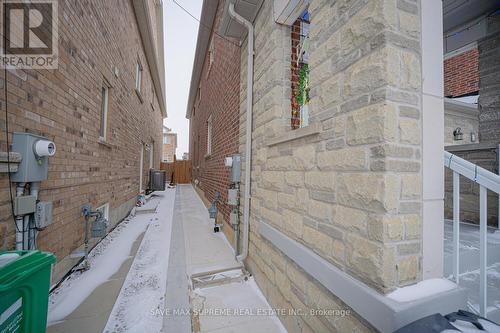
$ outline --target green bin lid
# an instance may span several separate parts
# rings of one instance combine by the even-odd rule
[[[23,274],[28,274],[36,272],[42,267],[51,264],[55,262],[55,256],[50,253],[38,251],[8,251],[4,252],[0,251],[0,290],[2,284],[3,284],[22,273]]]

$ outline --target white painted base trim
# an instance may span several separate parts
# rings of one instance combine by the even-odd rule
[[[349,275],[324,259],[303,245],[293,240],[268,224],[260,222],[258,228],[261,235],[270,242],[326,288],[350,307],[359,315],[369,322],[374,327],[382,332],[391,332],[422,317],[436,313],[446,314],[466,307],[466,291],[462,288],[458,287],[452,290],[409,302],[397,302],[383,295]]]

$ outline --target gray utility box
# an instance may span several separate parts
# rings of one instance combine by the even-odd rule
[[[18,167],[18,171],[11,175],[11,182],[36,182],[46,180],[48,173],[48,156],[38,156],[35,152],[35,146],[38,141],[49,141],[47,138],[29,133],[13,133],[12,151],[22,154],[22,160]]]
[[[53,206],[52,202],[39,202],[36,204],[35,219],[35,224],[37,228],[44,228],[51,224],[52,224],[53,218]]]
[[[228,204],[231,205],[235,206],[238,205],[238,190],[236,189],[228,189]]]
[[[166,171],[160,170],[150,169],[149,178],[150,183],[149,185],[149,189],[153,191],[164,191],[165,189],[166,175]]]
[[[36,202],[36,197],[33,195],[28,195],[26,196],[19,196],[15,197],[14,204],[14,215],[18,216],[21,215],[31,214],[31,213],[35,212]]]
[[[234,183],[238,183],[240,182],[241,172],[241,158],[239,154],[234,154],[236,155],[232,155],[232,162],[230,176],[230,182]]]
[[[235,208],[234,207],[230,213],[230,223],[233,225],[237,225],[239,222],[239,213],[238,209]]]

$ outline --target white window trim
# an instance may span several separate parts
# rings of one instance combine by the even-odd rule
[[[154,168],[154,143],[153,140],[150,144],[149,155],[149,168],[152,169]]]
[[[143,68],[141,63],[140,60],[137,60],[136,67],[136,71],[135,86],[135,90],[139,93],[141,93],[142,81],[142,76]]]
[[[213,137],[212,116],[210,116],[207,121],[207,156],[211,155],[212,151],[212,141]]]
[[[140,156],[139,175],[139,193],[142,193],[143,191],[143,173],[144,155],[144,143],[141,143],[140,152]]]
[[[109,203],[106,203],[96,208],[97,211],[101,211],[103,212],[103,216],[108,222],[109,220]]]
[[[99,139],[102,141],[106,141],[107,137],[108,114],[109,112],[109,93],[110,87],[106,83],[104,81],[101,90],[101,109],[100,118]],[[104,89],[104,93],[103,95],[103,91]]]
[[[215,60],[215,48],[214,41],[215,40],[211,39],[209,47],[209,53],[208,51],[209,57],[209,61],[207,73],[207,78],[211,70],[213,64]]]

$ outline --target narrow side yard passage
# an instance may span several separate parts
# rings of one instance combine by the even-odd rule
[[[222,233],[214,233],[206,208],[201,199],[191,185],[178,185],[177,188],[155,193],[147,203],[119,225],[90,252],[89,259],[91,267],[88,271],[75,271],[49,296],[48,332],[77,332],[81,333],[108,332],[235,332],[286,332],[281,323],[272,310],[253,279],[236,260],[232,248]]]
[[[241,266],[235,258],[233,249],[222,232],[214,233],[205,205],[191,185],[178,185],[177,190],[174,218],[174,228],[180,228],[173,231],[173,235],[184,234],[185,248],[185,266],[172,255],[176,252],[182,254],[182,249],[174,249],[174,240],[171,249],[171,262],[176,261],[178,266],[170,266],[168,276],[181,276],[185,268],[185,275],[186,281],[176,278],[176,286],[183,285],[190,289],[184,293],[173,285],[173,281],[167,282],[167,307],[164,327],[166,332],[185,332],[188,316],[186,312],[191,314],[192,332],[286,332],[281,323],[262,294],[254,280],[241,270]],[[184,311],[182,299],[189,293],[190,307],[189,311]],[[193,283],[194,277],[198,277],[197,284]],[[168,288],[172,288],[175,292],[169,293]],[[175,299],[170,298],[175,295]]]
[[[155,193],[144,207],[149,209],[136,210],[136,214],[131,214],[102,240],[89,254],[90,269],[86,271],[75,271],[51,293],[49,300],[48,325],[47,332],[81,332],[126,331],[134,332],[161,331],[162,321],[150,310],[163,306],[166,286],[166,277],[174,201],[175,197],[175,189],[169,189]]]

